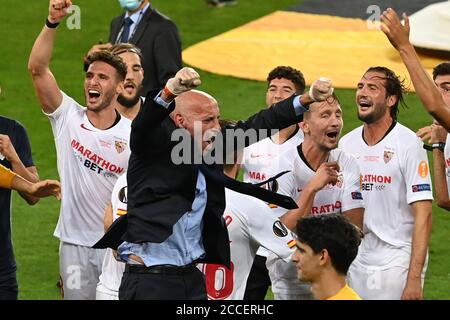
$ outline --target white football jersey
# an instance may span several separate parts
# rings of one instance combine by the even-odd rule
[[[208,298],[214,300],[241,300],[244,296],[247,281],[258,247],[262,246],[271,251],[281,258],[290,263],[292,253],[295,251],[295,241],[290,232],[281,222],[271,214],[270,209],[264,202],[258,199],[229,190],[225,188],[226,202],[226,207],[224,213],[224,218],[227,225],[230,241],[231,269],[226,268],[225,266],[213,264],[199,264],[198,267],[205,275]]]
[[[363,199],[360,186],[360,172],[356,160],[350,155],[338,149],[335,149],[330,151],[328,162],[337,161],[339,165],[340,169],[338,181],[334,186],[330,184],[326,186],[316,194],[313,203],[311,214],[322,214],[341,213],[352,209],[364,207]],[[291,171],[278,179],[279,189],[279,193],[287,195],[297,201],[302,191],[316,173],[307,163],[301,151],[300,147],[286,151],[281,162],[281,169]]]
[[[412,234],[414,223],[413,213],[410,204],[417,201],[433,199],[427,154],[420,139],[416,136],[414,132],[397,122],[382,140],[375,145],[369,147],[363,139],[363,126],[359,127],[349,133],[341,139],[340,146],[344,151],[354,155],[358,161],[361,171],[361,184],[363,196],[366,206],[364,220],[364,233],[373,232],[385,245],[387,251],[389,247],[405,248],[410,251],[412,240]],[[367,236],[359,250],[363,252],[365,247],[380,245],[375,243],[369,244],[371,237]],[[378,265],[381,261],[386,260],[381,256],[372,255],[372,261],[366,263]]]
[[[73,244],[90,247],[104,235],[103,221],[103,211],[110,199],[112,189],[119,176],[127,170],[130,153],[129,141],[131,128],[131,121],[122,116],[118,123],[111,128],[104,130],[99,130],[92,125],[87,117],[86,109],[62,92],[64,98],[60,107],[54,112],[47,115],[50,121],[55,140],[57,155],[57,165],[62,187],[62,197],[60,215],[54,235],[62,241]]]
[[[360,172],[356,160],[350,155],[345,153],[337,149],[333,149],[330,153],[328,161],[337,161],[339,165],[340,169],[338,182],[334,186],[330,184],[324,187],[323,189],[316,193],[311,210],[311,214],[323,214],[342,213],[346,211],[358,208],[364,208],[364,204],[359,181],[360,179]],[[315,172],[307,163],[299,147],[288,150],[284,153],[282,158],[280,167],[281,171],[289,170],[290,172],[277,179],[279,188],[279,193],[287,195],[297,200],[304,188],[315,174]],[[296,267],[285,263],[273,255],[269,255],[266,264],[272,284],[272,291],[277,294],[305,295],[310,292],[310,285],[298,280]],[[286,209],[280,208],[275,209],[278,216],[286,212]]]
[[[244,182],[257,183],[268,179],[274,176],[280,172],[279,164],[281,159],[281,155],[287,150],[294,149],[303,141],[304,137],[303,131],[298,127],[298,131],[290,138],[282,144],[276,144],[270,137],[262,140],[244,149],[242,163],[242,167],[244,171],[244,175],[243,178]]]
[[[125,270],[125,263],[116,260],[113,254],[113,250],[107,247],[102,266],[102,272],[99,278],[100,281],[107,289],[118,293],[124,270]],[[115,220],[120,216],[127,214],[127,185],[126,172],[120,176],[115,185],[111,195],[111,200],[113,216],[113,220]]]

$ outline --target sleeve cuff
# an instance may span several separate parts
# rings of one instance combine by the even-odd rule
[[[154,99],[155,102],[160,105],[167,109],[169,109],[169,107],[172,101],[171,102],[167,102],[162,99],[161,97],[162,89],[156,96]]]
[[[296,116],[300,116],[304,114],[303,113],[309,110],[309,106],[304,106],[300,103],[300,99],[301,95],[297,96],[293,99],[293,104]]]

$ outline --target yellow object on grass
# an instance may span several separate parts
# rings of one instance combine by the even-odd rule
[[[334,86],[340,88],[355,88],[363,73],[371,66],[385,66],[393,70],[402,77],[407,77],[408,73],[397,52],[391,45],[384,34],[376,28],[375,24],[361,19],[345,18],[332,16],[278,11],[264,17],[192,46],[183,51],[183,58],[184,62],[196,68],[222,75],[254,80],[265,81],[268,73],[275,67],[279,65],[289,65],[302,71],[308,84],[322,76],[332,79]],[[422,62],[430,74],[433,67],[443,61],[435,58],[421,56]]]

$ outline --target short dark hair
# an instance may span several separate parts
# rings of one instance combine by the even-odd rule
[[[386,93],[386,97],[393,96],[397,97],[396,103],[392,106],[391,110],[391,114],[392,119],[397,120],[397,118],[399,111],[398,105],[400,104],[405,108],[407,108],[407,105],[405,101],[404,96],[407,91],[407,87],[405,83],[405,79],[400,79],[400,77],[395,74],[391,69],[385,67],[379,66],[374,67],[370,67],[365,73],[372,72],[378,72],[384,74],[384,80],[386,80],[386,86],[385,84]]]
[[[327,250],[331,259],[331,263],[339,274],[346,275],[351,264],[355,258],[358,252],[358,247],[361,241],[360,230],[350,222],[347,217],[341,214],[322,214],[320,215],[312,215],[299,219],[297,223],[296,230],[298,241],[306,244],[311,247],[315,254],[320,253],[323,249]]]
[[[289,80],[293,82],[296,88],[296,93],[301,95],[304,91],[306,86],[305,84],[305,80],[303,75],[300,71],[289,66],[279,66],[275,68],[268,74],[267,80],[268,86],[272,80],[277,79],[284,78]]]
[[[119,55],[126,52],[130,52],[134,53],[138,55],[142,64],[143,58],[143,57],[142,53],[140,49],[134,45],[129,43],[119,43],[114,45],[110,48],[108,50],[115,55]]]
[[[434,80],[438,77],[436,76],[445,75],[450,75],[450,62],[444,62],[437,65],[433,68],[433,80]]]
[[[96,51],[91,54],[87,56],[85,61],[86,71],[92,63],[96,61],[101,61],[110,65],[116,70],[118,79],[120,81],[124,81],[126,77],[127,73],[127,66],[120,57],[106,50],[99,50],[101,51]]]

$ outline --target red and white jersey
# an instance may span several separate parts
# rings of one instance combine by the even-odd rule
[[[450,196],[450,134],[447,134],[446,143],[444,151],[445,165],[446,170],[447,188],[449,196]]]
[[[369,147],[363,139],[363,126],[359,127],[344,136],[340,141],[340,146],[344,151],[354,155],[358,161],[361,171],[361,185],[363,196],[366,206],[364,220],[364,231],[373,233],[385,243],[391,246],[411,248],[414,219],[410,204],[417,201],[433,199],[427,154],[420,139],[411,130],[400,124],[396,123],[382,140],[375,145]]]
[[[338,149],[333,149],[330,153],[328,161],[337,161],[339,165],[340,169],[338,181],[334,186],[330,184],[326,186],[316,194],[313,203],[311,214],[323,214],[340,213],[357,208],[363,208],[364,204],[360,186],[360,172],[356,160],[350,155]],[[290,150],[285,153],[281,162],[281,167],[282,171],[289,170],[290,172],[278,178],[279,189],[279,193],[287,195],[297,201],[302,191],[316,173],[307,163],[301,152],[301,148],[299,147]]]
[[[225,266],[213,264],[198,264],[198,268],[205,274],[208,298],[214,300],[239,300],[243,299],[247,281],[258,247],[262,246],[271,251],[284,260],[291,263],[290,259],[292,254],[295,250],[295,241],[288,229],[278,219],[273,216],[269,207],[261,200],[226,189],[226,207],[224,213],[224,218],[227,225],[230,241],[231,269],[226,268]]]
[[[125,267],[125,263],[116,260],[113,254],[113,250],[107,247],[102,266],[102,271],[99,279],[103,286],[110,290],[118,293],[121,281]],[[113,216],[113,221],[117,219],[120,216],[127,214],[127,185],[126,172],[120,176],[115,185],[111,195],[111,200]]]
[[[110,199],[112,190],[119,176],[127,170],[130,153],[129,142],[131,127],[131,121],[123,117],[112,128],[101,130],[94,127],[87,118],[86,109],[64,93],[62,103],[55,112],[48,114],[55,140],[57,155],[57,165],[62,187],[62,197],[60,215],[54,235],[62,241],[76,245],[91,246],[104,235],[103,220],[103,211]]]
[[[280,172],[279,164],[282,157],[281,155],[287,150],[294,149],[303,141],[304,137],[303,131],[298,127],[298,131],[290,138],[282,144],[276,144],[270,137],[262,140],[244,149],[243,157],[241,166],[244,170],[244,174],[243,178],[244,182],[257,183],[268,179],[274,176]]]

